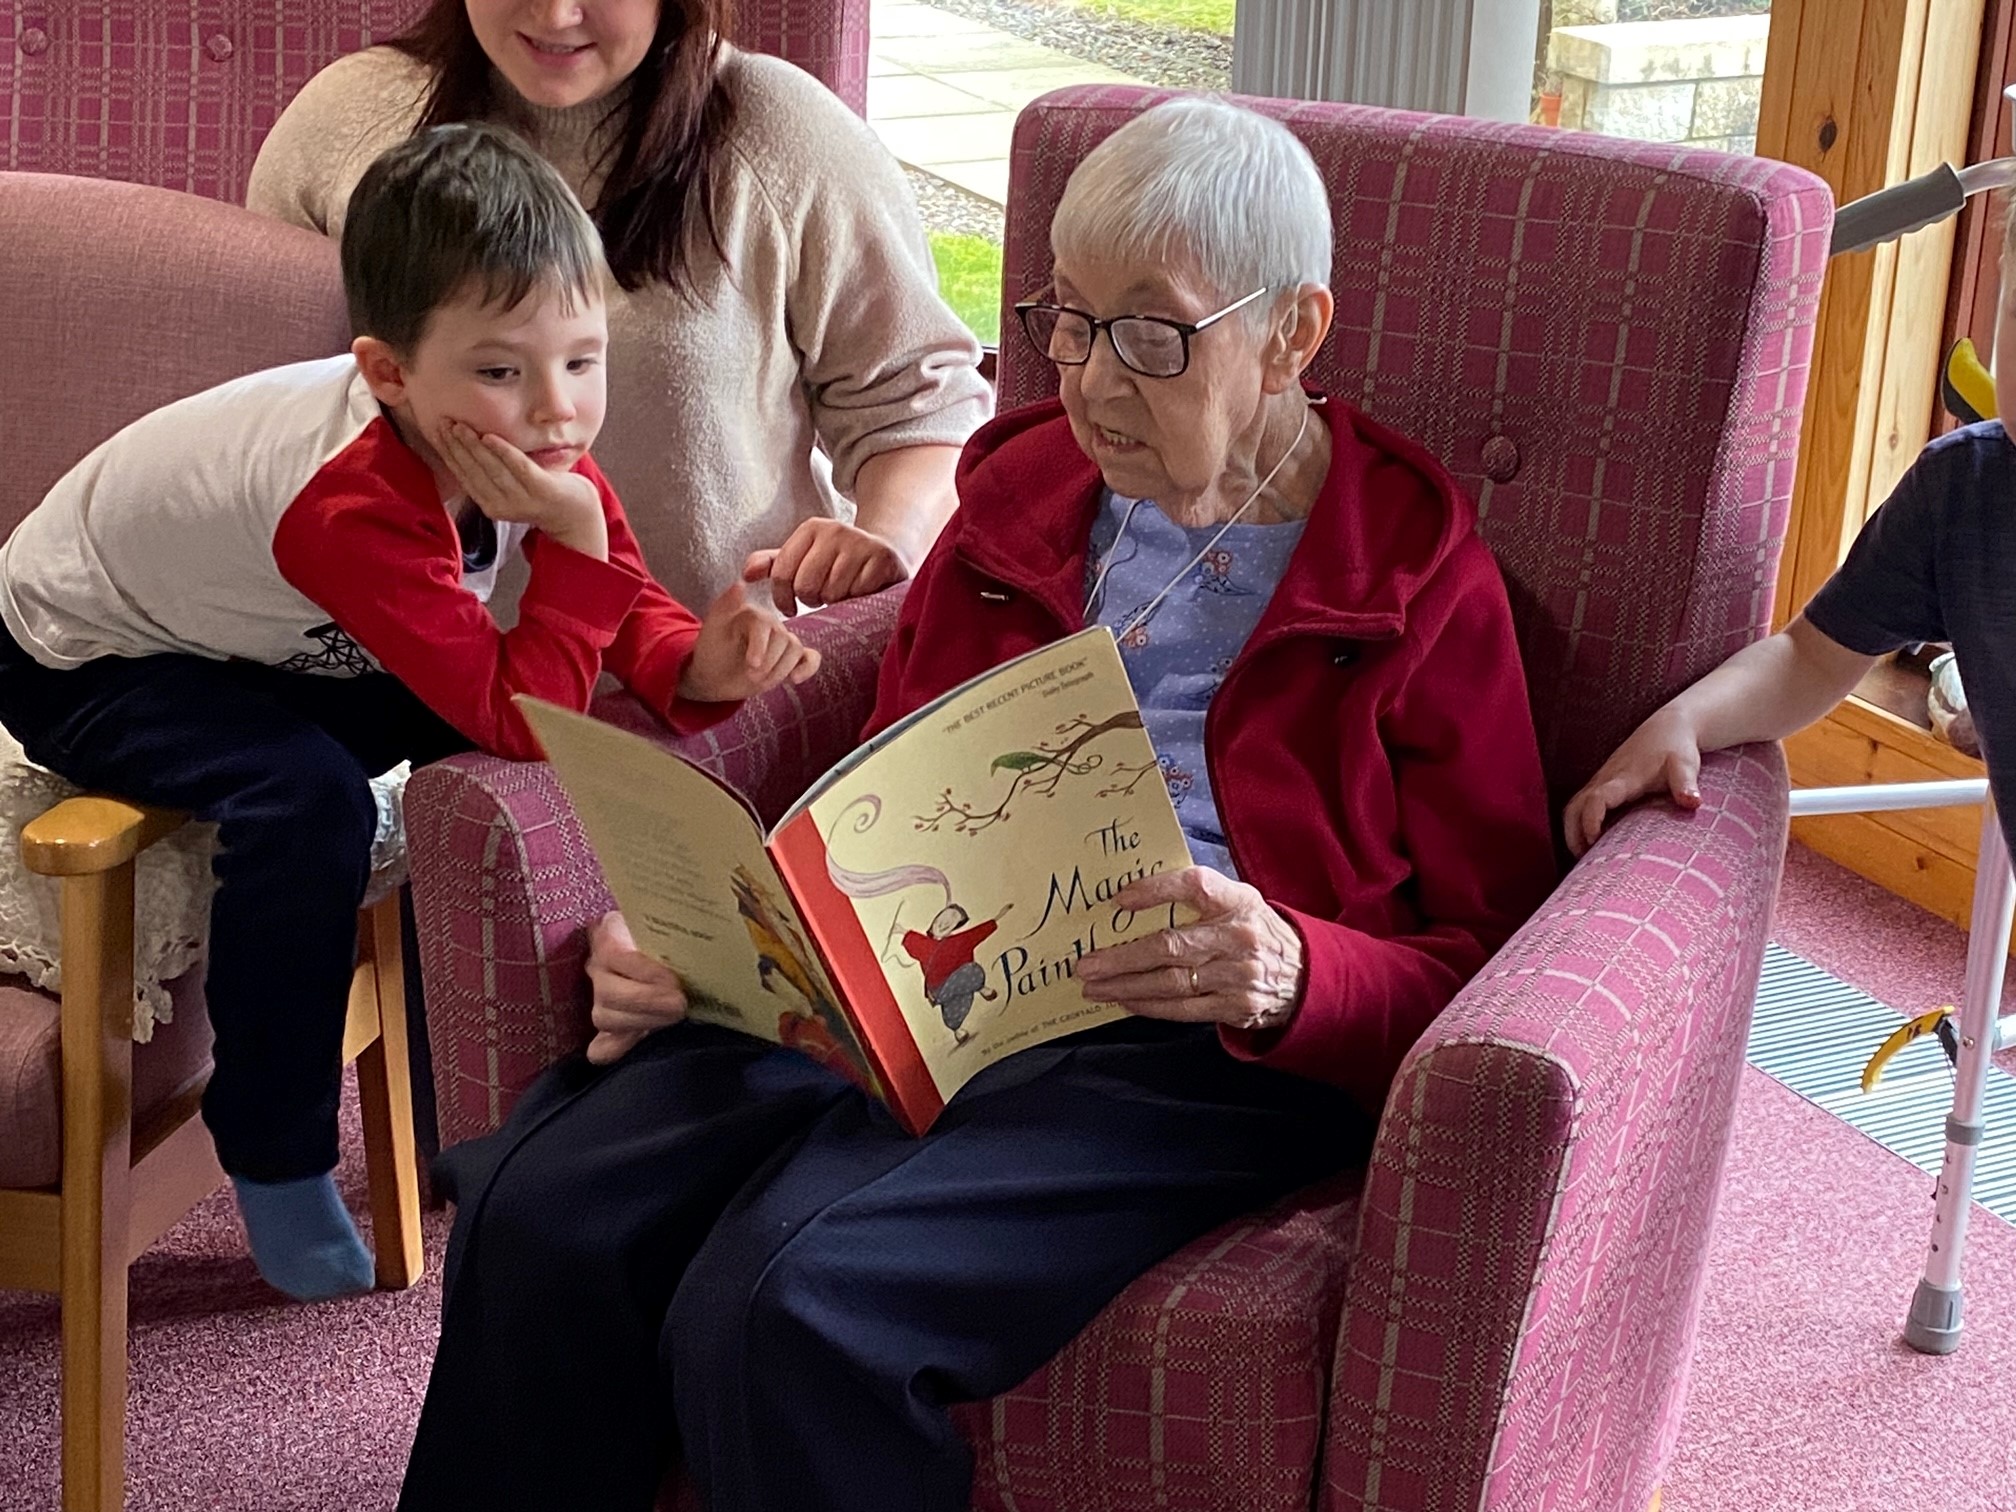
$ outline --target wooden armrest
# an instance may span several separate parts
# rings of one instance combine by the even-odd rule
[[[157,809],[115,798],[89,795],[64,800],[29,823],[21,833],[21,855],[30,871],[47,876],[77,876],[105,872],[123,864],[185,823],[188,816],[175,811]]]

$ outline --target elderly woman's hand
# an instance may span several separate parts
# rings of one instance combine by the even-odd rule
[[[621,1058],[649,1033],[683,1021],[688,1004],[678,974],[639,950],[621,912],[608,912],[590,928],[587,973],[594,990],[591,1019],[596,1032],[586,1050],[589,1062],[604,1066]]]
[[[1253,888],[1203,866],[1138,879],[1115,896],[1115,904],[1138,913],[1182,903],[1198,913],[1192,922],[1088,953],[1077,963],[1076,974],[1088,999],[1112,1003],[1143,1016],[1256,1029],[1278,1028],[1290,1021],[1300,1004],[1304,955],[1300,934]]]

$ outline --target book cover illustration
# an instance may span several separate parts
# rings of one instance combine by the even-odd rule
[[[894,738],[831,776],[779,830],[773,849],[871,1040],[881,1018],[899,1015],[920,1064],[889,1068],[915,1102],[942,1105],[975,1072],[1004,1055],[1067,1032],[1124,1017],[1124,1010],[1086,1001],[1075,980],[1075,962],[1089,951],[1174,923],[1169,909],[1139,917],[1113,900],[1136,877],[1189,865],[1188,849],[1110,631],[1096,627],[1012,662],[928,707]]]
[[[922,1131],[968,1078],[1004,1055],[1125,1014],[1084,999],[1073,968],[1085,953],[1177,922],[1173,908],[1138,916],[1115,901],[1129,881],[1189,864],[1189,852],[1110,631],[1098,626],[989,671],[914,714],[828,771],[766,838],[744,800],[699,768],[638,735],[532,699],[518,700],[571,800],[639,947],[681,973],[695,1020],[728,1025],[807,1053],[883,1097],[907,1129]]]

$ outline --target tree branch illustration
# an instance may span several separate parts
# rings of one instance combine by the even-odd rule
[[[1009,806],[1019,795],[1051,796],[1066,775],[1085,775],[1103,766],[1103,757],[1085,749],[1102,736],[1115,730],[1143,728],[1139,711],[1129,710],[1095,723],[1083,714],[1056,727],[1057,741],[1038,743],[1034,750],[1012,751],[994,758],[989,774],[1006,770],[1013,774],[1005,792],[991,808],[956,800],[949,786],[938,797],[935,812],[915,818],[917,830],[934,832],[949,821],[955,833],[976,834],[1010,817]]]
[[[1116,764],[1113,781],[1099,791],[1098,796],[1103,798],[1125,796],[1131,796],[1144,776],[1150,773],[1159,773],[1160,767],[1156,760],[1151,759],[1138,765]],[[1119,780],[1121,776],[1127,776],[1124,782]]]

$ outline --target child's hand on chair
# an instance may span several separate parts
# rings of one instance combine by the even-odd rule
[[[1691,722],[1670,705],[1646,720],[1610,757],[1586,785],[1567,802],[1564,817],[1565,838],[1573,855],[1582,856],[1600,837],[1608,813],[1662,788],[1679,807],[1690,810],[1700,807],[1699,778],[1702,755]]]

